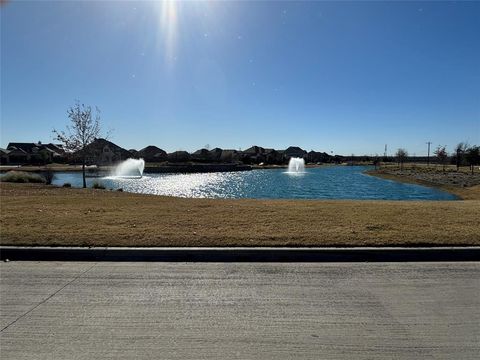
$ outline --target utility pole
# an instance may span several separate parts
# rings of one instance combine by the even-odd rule
[[[428,145],[428,149],[427,162],[427,167],[429,167],[430,150],[430,148],[431,142],[429,141],[425,143]]]

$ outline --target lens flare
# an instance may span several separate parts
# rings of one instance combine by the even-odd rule
[[[160,2],[158,7],[159,11],[159,22],[160,22],[158,31],[159,31],[158,37],[162,44],[164,56],[166,63],[171,63],[175,56],[176,47],[178,34],[178,1],[168,0]]]

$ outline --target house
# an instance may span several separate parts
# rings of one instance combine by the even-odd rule
[[[7,150],[7,149],[0,148],[0,164],[5,165],[10,163],[10,161],[9,154],[11,150]]]
[[[139,151],[135,149],[128,149],[128,150],[132,155],[133,156],[136,158],[140,157],[138,155]]]
[[[54,162],[63,162],[65,152],[62,145],[49,143],[50,144],[42,144],[41,142],[35,143],[30,143],[10,142],[7,147],[8,155],[5,151],[2,155],[2,161],[11,164],[44,164]]]
[[[136,156],[142,158],[147,162],[163,162],[167,160],[167,152],[155,146],[151,145],[139,150],[136,154]]]
[[[302,158],[306,158],[307,152],[299,147],[294,146],[290,146],[284,151],[283,156],[284,160],[287,161],[291,158],[293,157]]]
[[[59,155],[63,156],[65,154],[65,150],[62,144],[54,144],[52,143],[44,144],[38,143],[44,146],[46,148],[54,152]]]
[[[124,149],[117,145],[105,139],[98,138],[86,147],[86,164],[107,165],[113,165],[119,162],[127,159],[132,157],[132,154],[128,150]],[[81,159],[81,155],[79,151],[73,155],[78,159]]]
[[[211,152],[207,149],[203,148],[194,152],[191,156],[191,160],[197,162],[209,162],[212,160],[212,156]]]
[[[264,150],[265,162],[268,164],[281,164],[283,161],[283,154],[282,154],[274,149],[269,148],[265,148]]]
[[[240,158],[240,155],[238,151],[237,150],[233,150],[229,149],[227,150],[222,150],[222,152],[220,158],[220,162],[225,163],[234,163],[239,162]]]
[[[188,152],[184,151],[176,151],[172,153],[169,153],[167,157],[169,162],[186,162],[190,160],[190,155]]]
[[[325,152],[317,152],[312,150],[309,152],[308,153],[306,158],[308,163],[324,163],[331,162],[332,156],[329,155]]]
[[[242,151],[240,156],[242,161],[247,164],[258,164],[266,161],[265,153],[264,155],[265,149],[262,147],[257,146],[253,146],[243,151]]]
[[[222,149],[217,147],[211,150],[210,151],[211,160],[215,162],[219,162],[221,157],[222,151],[223,151]]]

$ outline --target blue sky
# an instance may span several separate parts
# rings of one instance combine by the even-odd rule
[[[193,151],[207,144],[224,148],[245,148],[254,144],[281,149],[291,145],[341,154],[382,154],[386,143],[391,151],[403,146],[412,154],[426,154],[426,141],[448,146],[449,151],[458,142],[480,143],[480,2],[214,2],[38,1],[11,1],[1,7],[1,144],[4,148],[9,141],[52,141],[52,128],[63,129],[67,123],[66,110],[76,100],[100,107],[104,130],[113,129],[111,140],[126,148],[140,148],[153,144],[170,151],[179,149]]]

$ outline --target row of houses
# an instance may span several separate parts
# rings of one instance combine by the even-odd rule
[[[269,164],[282,164],[287,162],[292,157],[298,157],[303,158],[308,162],[330,162],[333,157],[324,152],[306,151],[298,147],[293,146],[283,150],[277,150],[270,148],[265,148],[258,146],[253,146],[245,150],[223,149],[219,148],[209,149],[204,148],[196,151],[191,154],[185,151],[177,151],[169,153],[155,146],[149,146],[139,151],[133,150],[129,151],[136,156],[144,159],[148,162],[160,162],[164,161],[173,162],[185,162],[190,161],[194,162],[207,163],[211,162],[230,163],[258,164],[262,163]]]
[[[46,164],[54,162],[64,162],[65,158],[65,151],[61,144],[54,144],[52,143],[44,144],[40,142],[36,143],[21,143],[13,142],[8,144],[7,149],[0,148],[0,163],[5,165],[6,164]]]
[[[203,148],[192,153],[184,151],[177,151],[169,153],[153,145],[148,146],[138,151],[134,149],[127,150],[105,139],[97,139],[88,146],[86,153],[87,164],[110,165],[129,158],[142,158],[148,163],[160,163],[164,162],[175,163],[191,162],[206,163],[280,164],[287,163],[291,157],[300,157],[311,163],[326,162],[332,162],[333,157],[324,152],[306,151],[293,145],[284,150],[279,150],[254,146],[244,150],[222,149],[218,148],[210,149]],[[56,162],[80,162],[80,156],[65,151],[60,144],[45,144],[39,143],[10,143],[6,149],[1,149],[1,164],[36,164]]]

